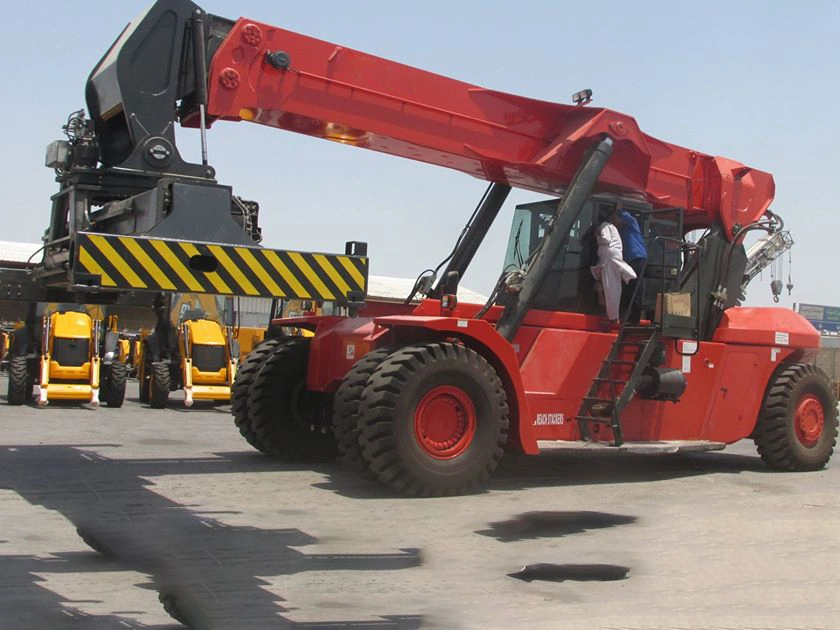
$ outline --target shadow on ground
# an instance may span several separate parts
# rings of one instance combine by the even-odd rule
[[[622,525],[635,523],[638,518],[634,516],[592,511],[533,511],[516,515],[508,520],[489,523],[488,529],[475,531],[477,534],[494,538],[500,542],[513,542],[545,538],[558,538],[592,530],[610,528]]]
[[[509,574],[507,576],[527,582],[538,581],[558,582],[573,581],[581,582],[604,581],[615,581],[625,579],[630,570],[628,567],[618,565],[600,564],[567,564],[563,565],[544,563],[527,565],[519,571]]]
[[[267,629],[276,628],[374,628],[412,629],[422,627],[422,618],[413,615],[381,617],[376,623],[336,620],[329,623],[297,623],[283,616],[294,609],[284,607],[284,600],[266,590],[260,576],[287,576],[309,571],[364,571],[395,570],[419,566],[421,556],[416,548],[376,554],[307,554],[300,550],[318,541],[299,529],[263,529],[227,526],[152,492],[145,477],[278,470],[278,464],[262,457],[239,454],[234,458],[114,460],[97,455],[90,446],[54,445],[50,446],[5,446],[0,449],[0,487],[14,491],[29,503],[57,511],[75,525],[80,536],[95,551],[80,553],[57,553],[47,558],[31,556],[0,556],[0,607],[6,628],[137,628],[145,626],[121,616],[90,616],[74,610],[73,603],[40,586],[37,573],[76,573],[130,570],[148,575],[163,604],[173,616],[195,628]]]
[[[717,473],[736,474],[744,472],[769,472],[758,457],[722,452],[649,455],[618,452],[612,454],[599,452],[548,452],[537,456],[505,455],[482,492],[501,491],[517,491],[528,488],[581,486],[607,484],[642,483]],[[373,479],[339,464],[317,467],[329,480],[313,485],[349,498],[377,500],[402,497]]]

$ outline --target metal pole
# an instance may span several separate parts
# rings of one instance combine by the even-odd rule
[[[193,40],[194,46],[194,59],[196,98],[199,106],[202,164],[208,166],[208,158],[206,132],[206,107],[208,98],[207,93],[206,43],[203,13],[200,9],[195,9],[193,22],[194,30]]]
[[[507,305],[497,325],[497,331],[509,341],[513,339],[544,281],[561,250],[568,241],[570,229],[579,216],[586,204],[594,186],[613,151],[614,140],[608,135],[594,147],[578,170],[557,208],[550,227],[544,237],[540,250],[529,265],[519,293]]]

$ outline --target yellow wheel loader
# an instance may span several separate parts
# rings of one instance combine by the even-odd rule
[[[140,338],[140,333],[121,332],[119,334],[117,350],[119,360],[126,365],[129,377],[133,378],[137,376],[137,366],[139,363],[138,357],[141,343]]]
[[[231,388],[236,372],[237,360],[232,348],[232,330],[205,316],[204,312],[186,311],[181,316],[181,322],[175,327],[162,325],[160,319],[155,331],[143,340],[138,376],[141,402],[147,402],[154,408],[164,408],[171,392],[183,388],[185,395],[185,405],[190,408],[195,400],[230,401]]]
[[[8,355],[11,339],[13,335],[13,329],[10,327],[0,328],[0,371],[5,372],[7,367]]]
[[[112,407],[121,407],[124,400],[127,369],[116,357],[116,336],[110,330],[104,331],[101,320],[93,319],[87,312],[76,310],[59,310],[43,316],[40,336],[32,334],[31,327],[25,327],[14,336],[9,364],[8,404],[19,405],[31,401],[34,386],[39,385],[37,401],[40,406],[46,406],[51,400],[73,400],[99,406],[100,400]]]
[[[238,357],[240,361],[243,359],[260,344],[264,341],[267,330],[267,328],[255,327],[236,327],[234,330],[234,338],[238,344]]]

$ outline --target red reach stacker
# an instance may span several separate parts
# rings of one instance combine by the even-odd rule
[[[791,310],[739,307],[747,261],[742,241],[751,230],[780,231],[782,221],[768,210],[774,195],[773,176],[743,164],[667,143],[643,133],[631,116],[585,105],[591,94],[583,91],[571,107],[488,90],[243,18],[233,25],[210,61],[208,114],[223,119],[246,120],[449,167],[492,182],[439,277],[421,279],[428,296],[412,311],[383,316],[360,309],[353,318],[310,317],[305,324],[316,334],[311,340],[273,338],[244,364],[235,387],[234,411],[239,429],[260,451],[296,458],[325,457],[337,450],[390,486],[413,495],[464,493],[487,479],[505,450],[535,454],[557,441],[582,441],[640,450],[716,449],[750,436],[768,465],[789,471],[823,468],[832,453],[837,430],[836,403],[826,376],[812,364],[820,336],[808,322]],[[650,252],[638,296],[649,319],[609,329],[596,302],[590,266],[595,262],[594,226],[618,204],[638,217]],[[458,283],[513,185],[557,197],[516,208],[501,278],[487,305],[457,303],[455,295]]]
[[[345,314],[274,320],[267,341],[250,353],[238,371],[231,400],[236,426],[259,451],[300,461],[341,456],[402,493],[424,496],[463,493],[485,483],[505,451],[534,454],[558,444],[656,452],[717,449],[750,436],[769,467],[791,471],[819,470],[830,460],[837,434],[836,402],[828,379],[812,362],[821,342],[817,331],[797,313],[786,309],[742,307],[743,291],[756,266],[744,250],[744,238],[752,232],[782,233],[782,220],[769,209],[775,193],[772,175],[737,162],[668,143],[643,133],[632,116],[590,105],[591,91],[578,92],[572,106],[532,99],[475,86],[245,18],[233,21],[209,15],[188,0],[160,0],[129,25],[93,72],[86,91],[90,116],[52,166],[81,194],[98,184],[99,221],[82,228],[122,234],[109,249],[90,236],[80,243],[89,255],[71,262],[75,290],[167,289],[187,266],[195,283],[208,292],[266,294],[273,285],[287,297],[336,300]],[[415,284],[416,305],[364,304],[366,268],[365,247],[355,241],[345,257],[196,245],[180,263],[175,245],[134,240],[143,211],[161,221],[148,235],[220,241],[196,212],[218,196],[247,232],[259,236],[247,206],[216,185],[212,168],[184,163],[176,149],[172,129],[175,121],[203,129],[219,121],[247,121],[454,169],[490,183],[447,259]],[[649,251],[636,296],[644,316],[637,322],[624,317],[618,327],[605,321],[590,268],[597,261],[594,228],[618,205],[637,217]],[[513,186],[551,197],[516,207],[498,282],[486,304],[458,303],[457,287]],[[161,275],[140,268],[134,283],[119,263],[130,266],[134,251],[154,258]],[[281,330],[290,326],[311,330],[313,337],[284,337]],[[122,182],[134,172],[147,176],[130,188]],[[64,242],[56,239],[47,252],[60,252]],[[95,182],[81,176],[99,168]]]

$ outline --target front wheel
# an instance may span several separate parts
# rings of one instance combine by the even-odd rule
[[[273,456],[306,462],[333,460],[337,453],[336,444],[331,425],[332,407],[332,395],[306,389],[306,376],[309,353],[309,340],[298,336],[277,345],[262,363],[250,388],[248,402],[248,416],[260,450]]]
[[[810,364],[797,363],[787,367],[775,376],[769,386],[754,433],[754,440],[762,460],[771,468],[788,471],[810,471],[822,469],[830,459],[836,442],[838,428],[837,403],[829,379],[821,370]]]
[[[30,372],[30,361],[25,357],[14,357],[9,360],[8,369],[8,392],[7,401],[9,405],[18,406],[30,401],[32,397],[32,393],[34,385],[32,376]]]
[[[170,367],[168,362],[155,362],[151,364],[150,385],[150,395],[149,400],[151,408],[164,408],[167,404],[171,388],[171,378]]]
[[[118,408],[122,406],[125,398],[126,384],[128,373],[128,369],[126,365],[120,361],[116,360],[105,366],[106,370],[102,400],[110,407]]]
[[[396,351],[382,361],[370,377],[361,398],[358,421],[362,454],[372,473],[385,484],[408,495],[431,496],[458,494],[472,491],[487,480],[503,454],[509,427],[506,393],[494,368],[478,353],[461,345],[446,342],[411,345]]]
[[[286,338],[273,338],[262,343],[251,351],[240,364],[237,370],[231,393],[231,408],[235,424],[241,434],[249,444],[262,452],[266,452],[266,448],[257,437],[248,410],[248,399],[255,379],[260,369],[269,356],[281,345],[286,342]]]
[[[395,349],[391,347],[385,347],[372,350],[356,363],[348,372],[336,392],[334,401],[333,422],[333,428],[339,453],[342,460],[360,471],[366,471],[368,466],[362,455],[361,447],[359,441],[360,434],[358,425],[359,409],[362,396],[370,377],[376,369]]]

